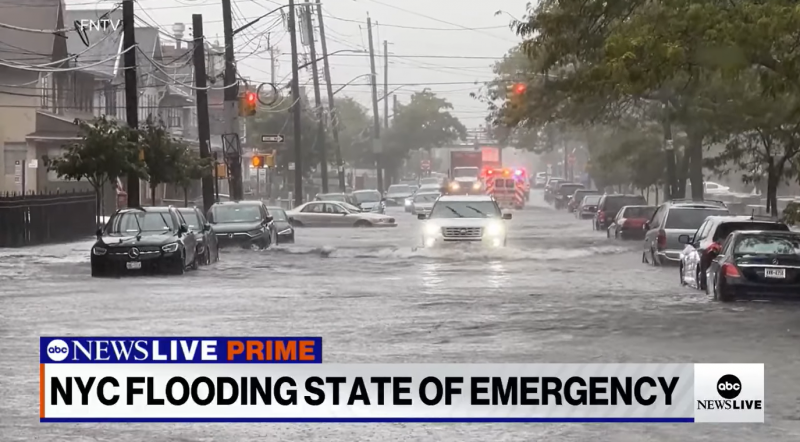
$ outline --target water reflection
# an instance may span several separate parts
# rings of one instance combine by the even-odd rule
[[[441,275],[442,269],[442,264],[434,262],[427,262],[422,264],[421,269],[422,289],[423,293],[434,294],[441,293],[445,287],[444,280]]]
[[[488,281],[491,287],[495,289],[505,288],[509,281],[509,277],[506,266],[501,260],[488,261]]]

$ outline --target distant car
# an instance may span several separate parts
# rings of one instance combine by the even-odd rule
[[[554,193],[555,203],[555,208],[560,209],[567,209],[570,200],[573,194],[578,190],[584,189],[586,187],[582,184],[578,183],[562,182],[558,186]]]
[[[409,185],[401,184],[390,185],[387,190],[385,199],[387,205],[398,206],[405,205],[405,199],[411,196],[414,192]]]
[[[604,194],[601,198],[598,204],[593,223],[594,230],[605,231],[607,230],[613,219],[622,207],[632,205],[640,205],[644,206],[648,205],[647,200],[641,195],[608,194]]]
[[[550,177],[545,185],[544,194],[544,198],[546,202],[551,203],[554,201],[555,197],[554,193],[559,183],[567,181],[564,178]]]
[[[97,231],[97,240],[91,248],[91,277],[100,277],[127,271],[157,271],[174,274],[183,274],[187,268],[198,269],[198,261],[195,236],[189,232],[188,226],[174,207],[147,207],[121,209],[116,212],[105,226]]]
[[[723,202],[679,200],[674,200],[660,204],[650,221],[644,224],[645,236],[642,252],[642,262],[656,266],[671,263],[679,263],[684,248],[679,239],[682,235],[693,235],[709,216],[725,216],[731,214]]]
[[[597,210],[597,206],[602,196],[603,195],[586,195],[579,204],[577,209],[574,211],[576,218],[581,219],[593,218],[595,215]]]
[[[611,225],[607,229],[607,237],[612,238],[625,240],[632,239],[640,240],[644,238],[645,234],[643,227],[652,217],[656,209],[656,206],[625,206],[620,210],[612,221]]]
[[[277,244],[295,243],[295,232],[293,227],[286,212],[283,208],[269,206],[271,207],[267,207],[268,212],[273,219],[273,223],[277,232]]]
[[[197,244],[198,263],[202,265],[208,265],[219,260],[219,248],[217,239],[212,227],[207,221],[201,210],[195,206],[191,208],[179,208],[178,211],[184,218],[188,226],[189,230],[195,237]]]
[[[356,203],[354,205],[362,209],[363,211],[384,214],[386,205],[384,199],[378,190],[358,190],[351,193]]]
[[[418,219],[426,221],[423,227],[422,240],[424,247],[434,247],[450,243],[475,243],[491,247],[505,247],[507,239],[505,220],[511,219],[511,213],[503,213],[492,196],[443,195],[435,202],[430,215],[418,214]]]
[[[797,300],[800,295],[800,233],[794,232],[759,231],[735,231],[728,236],[719,254],[709,265],[706,275],[706,285],[716,301],[729,302],[741,299],[756,299],[785,298]]]
[[[440,178],[436,177],[426,177],[420,179],[419,182],[420,189],[425,188],[427,185],[430,189],[430,185],[431,186],[435,187],[436,189],[440,188],[442,184],[442,180]]]
[[[686,245],[681,254],[679,271],[681,284],[691,286],[700,290],[706,290],[706,271],[710,263],[721,251],[723,241],[734,231],[790,231],[789,227],[781,221],[768,218],[760,218],[752,216],[709,216],[693,235],[680,235],[679,242]]]
[[[718,183],[712,182],[704,182],[704,193],[709,194],[723,194],[730,193],[730,187],[722,185]]]
[[[340,193],[329,193],[327,194],[318,194],[314,197],[316,201],[332,201],[345,202],[357,206],[358,204],[357,200],[350,194]]]
[[[286,211],[292,226],[299,227],[397,227],[395,218],[372,212],[363,212],[356,207],[346,203],[328,201],[324,202],[313,201],[301,205],[290,211]]]
[[[591,190],[583,188],[578,188],[572,195],[569,200],[567,204],[567,210],[571,213],[575,212],[580,205],[584,197],[588,195],[602,195],[602,192],[595,190]]]
[[[544,188],[545,185],[547,181],[547,172],[538,172],[534,178],[534,182],[533,187],[536,188]]]
[[[431,211],[434,204],[441,194],[437,191],[435,192],[419,192],[413,197],[412,208],[412,212],[414,215],[423,214],[429,214]]]
[[[244,248],[266,249],[277,242],[277,233],[272,216],[270,216],[266,206],[262,201],[244,201],[216,203],[209,209],[208,219],[216,235],[220,247],[233,246]]]

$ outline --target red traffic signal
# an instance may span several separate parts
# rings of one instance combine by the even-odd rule
[[[256,99],[256,94],[252,92],[247,92],[246,95],[246,99],[248,102],[249,103],[255,103]]]
[[[513,89],[514,94],[518,95],[522,95],[526,92],[527,86],[523,83],[518,83],[514,84]]]

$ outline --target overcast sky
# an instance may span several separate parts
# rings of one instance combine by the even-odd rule
[[[428,88],[451,101],[455,108],[454,112],[468,128],[476,128],[484,122],[485,107],[468,95],[483,82],[492,79],[491,65],[519,40],[508,28],[511,16],[520,17],[525,13],[526,0],[322,0],[329,53],[339,50],[368,50],[368,37],[366,23],[367,13],[377,25],[373,31],[376,51],[381,57],[376,62],[381,84],[383,79],[383,40],[389,41],[389,91],[400,88],[397,93],[401,102],[407,101],[411,93]],[[277,78],[285,83],[290,80],[291,70],[290,41],[285,23],[278,12],[266,17],[236,37],[235,45],[239,67],[243,74],[257,81],[270,81],[270,66],[267,36],[277,52]],[[140,20],[159,27],[167,34],[172,35],[172,24],[178,22],[186,23],[186,41],[191,38],[192,14],[203,13],[205,33],[211,42],[217,37],[222,44],[221,0],[137,0],[136,13]],[[369,58],[365,55],[350,52],[330,56],[334,89],[370,71]],[[271,0],[233,0],[234,29],[287,3]],[[338,94],[352,96],[371,109],[369,79],[365,77],[356,80]],[[108,8],[116,0],[67,0],[68,8]],[[312,85],[308,70],[302,74],[301,84]],[[300,45],[300,53],[308,53],[308,47]],[[494,16],[499,9],[509,13]],[[318,57],[321,51],[317,42]]]

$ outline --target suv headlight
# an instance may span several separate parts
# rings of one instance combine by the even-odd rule
[[[504,232],[504,227],[501,223],[497,222],[492,222],[494,223],[489,224],[486,229],[486,234],[489,236],[498,236],[503,234]]]
[[[424,230],[426,235],[431,236],[439,234],[441,232],[441,228],[437,225],[428,223],[430,224],[425,224]]]
[[[177,251],[179,247],[179,243],[173,243],[162,246],[162,250],[165,252],[170,253],[175,252]]]
[[[482,186],[480,182],[477,182],[473,184],[473,189],[476,190],[480,190]]]
[[[92,251],[93,254],[98,256],[102,256],[106,254],[107,253],[107,249],[102,247],[94,247]]]
[[[459,183],[455,182],[454,182],[450,184],[450,188],[454,190],[458,190],[460,187]]]

